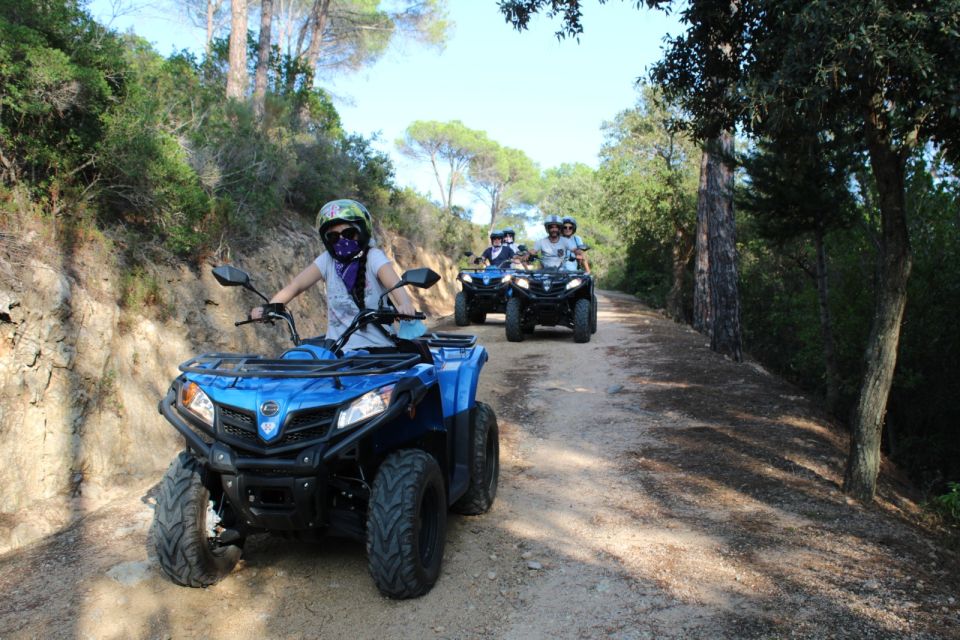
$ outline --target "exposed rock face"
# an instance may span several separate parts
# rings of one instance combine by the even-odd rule
[[[0,251],[3,277],[0,281],[0,438],[4,462],[0,467],[0,553],[40,537],[109,499],[112,487],[158,480],[183,442],[157,412],[157,404],[178,372],[177,365],[194,354],[209,351],[276,352],[289,345],[284,327],[253,325],[235,328],[233,322],[244,317],[259,299],[240,288],[221,288],[211,275],[211,263],[196,271],[185,266],[157,267],[151,272],[161,283],[169,316],[161,321],[155,309],[121,309],[115,298],[120,276],[94,256],[74,255],[67,265],[59,254],[41,255],[35,245],[20,244],[18,254]],[[312,260],[321,249],[314,231],[304,226],[271,230],[271,237],[255,254],[235,255],[232,263],[250,273],[256,287],[269,296]],[[428,255],[404,239],[388,237],[383,244],[399,270],[426,265],[444,276],[442,282],[428,292],[412,291],[422,309],[434,316],[450,313],[455,293],[455,266],[450,259]],[[322,285],[291,303],[302,337],[322,334],[325,322]]]

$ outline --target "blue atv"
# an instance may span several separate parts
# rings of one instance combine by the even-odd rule
[[[461,291],[457,293],[455,300],[454,317],[457,326],[466,326],[472,323],[483,324],[488,313],[505,313],[510,289],[509,284],[513,276],[513,270],[507,265],[482,267],[461,270],[458,275],[458,279],[461,283]],[[472,252],[465,252],[466,257],[472,256]],[[480,258],[476,258],[475,263],[479,264]]]
[[[412,598],[428,592],[439,577],[444,548],[448,508],[463,514],[482,514],[492,506],[497,490],[499,467],[498,425],[491,407],[475,400],[480,371],[488,356],[473,336],[432,332],[414,340],[397,339],[384,327],[398,320],[412,320],[382,302],[377,309],[362,309],[339,340],[318,338],[300,340],[292,315],[280,304],[265,304],[263,319],[236,322],[282,322],[288,327],[293,346],[274,359],[252,354],[208,353],[184,362],[158,410],[186,440],[186,449],[175,458],[162,480],[156,506],[154,537],[160,567],[173,581],[183,586],[204,587],[214,584],[234,569],[249,535],[268,532],[313,539],[326,535],[352,538],[366,543],[369,570],[380,592],[391,598]],[[350,335],[369,324],[379,328],[395,342],[395,348],[342,351]],[[220,266],[213,273],[222,286],[242,286],[266,300],[239,268]],[[440,278],[427,268],[406,271],[397,286],[429,288]]]

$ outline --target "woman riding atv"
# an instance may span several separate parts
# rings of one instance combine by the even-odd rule
[[[576,219],[571,216],[565,216],[562,220],[561,232],[564,238],[572,239],[577,249],[575,256],[577,262],[582,270],[589,274],[590,268],[586,253],[586,245],[580,236],[576,235],[577,227]]]
[[[513,249],[503,245],[504,235],[503,231],[495,230],[490,233],[490,237],[491,246],[484,251],[481,257],[485,266],[491,266],[500,267],[505,265],[509,265],[515,255]]]
[[[316,219],[316,225],[326,250],[270,299],[271,303],[288,303],[322,279],[326,284],[326,299],[328,312],[326,338],[336,340],[347,330],[359,310],[366,308],[376,308],[382,295],[401,281],[393,265],[382,250],[377,247],[372,235],[372,220],[369,212],[361,203],[347,198],[326,203],[320,210]],[[348,350],[376,347],[391,347],[395,344],[375,326],[369,325],[351,335],[344,348]],[[403,288],[391,290],[389,296],[400,313],[413,316],[415,311],[411,298]],[[254,307],[250,313],[250,319],[260,319],[263,314],[263,307]]]

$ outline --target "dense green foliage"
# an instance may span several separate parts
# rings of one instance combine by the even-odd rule
[[[197,257],[228,240],[252,240],[267,225],[292,210],[309,221],[324,201],[341,196],[362,199],[384,224],[447,250],[470,245],[476,228],[448,213],[442,214],[422,196],[394,188],[392,162],[367,139],[343,131],[335,108],[324,91],[287,83],[291,71],[278,56],[272,56],[269,74],[270,93],[263,120],[257,121],[249,104],[225,100],[226,41],[215,41],[208,56],[200,61],[185,52],[163,58],[141,39],[109,32],[90,18],[74,0],[13,1],[0,4],[0,154],[3,189],[22,189],[52,218],[69,217],[93,202],[101,226],[157,238],[173,253]]]

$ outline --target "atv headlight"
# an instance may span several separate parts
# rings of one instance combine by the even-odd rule
[[[515,282],[516,286],[517,286],[522,289],[529,289],[529,281],[525,278],[518,278]]]
[[[463,282],[472,283],[473,279],[471,275],[466,273],[462,273],[460,277]]]
[[[580,286],[583,281],[579,278],[572,278],[566,285],[566,290],[570,290]]]
[[[509,283],[512,279],[512,275],[510,274],[504,274],[502,278],[502,283],[507,284],[505,283]]]
[[[212,428],[214,420],[214,405],[206,393],[193,381],[181,387],[181,403],[184,407],[201,420]]]
[[[343,429],[362,421],[385,412],[389,405],[395,385],[391,384],[369,392],[356,399],[345,408],[341,410],[337,422],[337,430]]]

